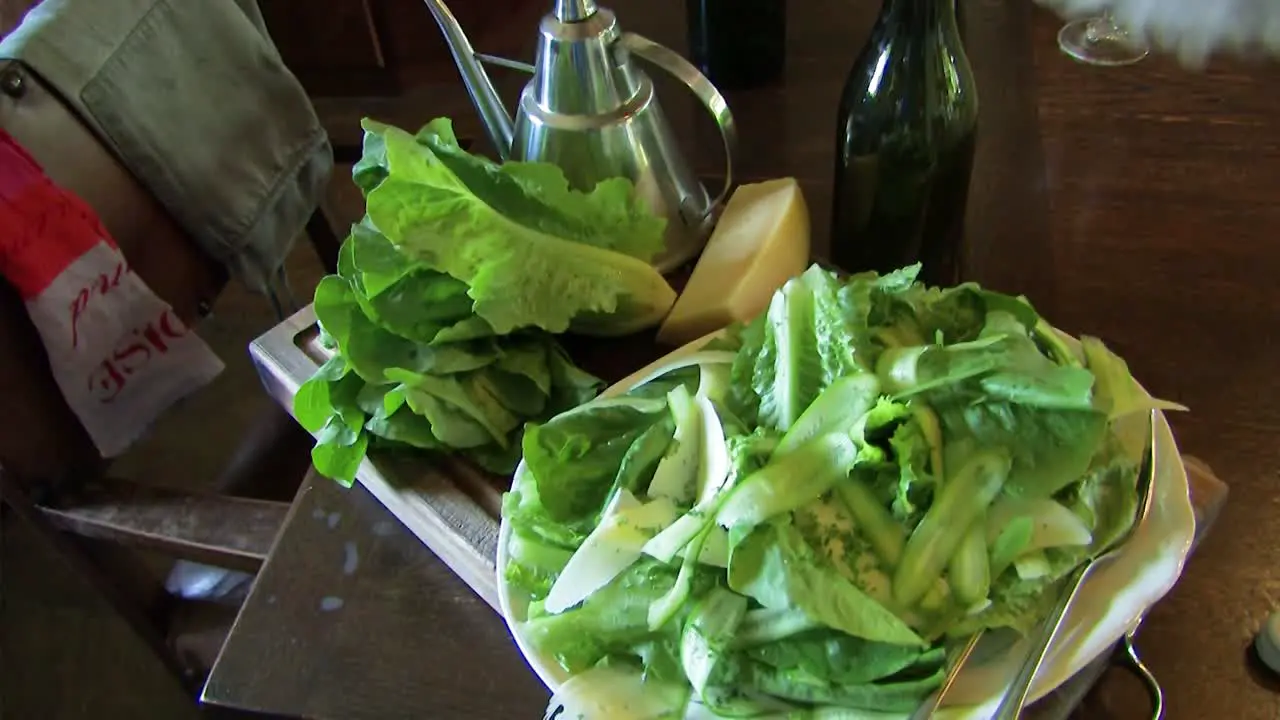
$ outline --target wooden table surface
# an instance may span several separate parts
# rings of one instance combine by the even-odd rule
[[[1150,613],[1138,646],[1166,690],[1166,718],[1280,718],[1280,696],[1273,681],[1251,675],[1244,662],[1246,646],[1280,599],[1280,322],[1280,68],[1223,61],[1197,74],[1156,56],[1130,68],[1102,69],[1077,64],[1061,54],[1054,43],[1059,20],[1021,0],[967,0],[968,47],[980,85],[982,121],[969,216],[968,276],[996,288],[1026,294],[1063,329],[1102,336],[1124,355],[1149,390],[1189,405],[1193,412],[1172,419],[1182,448],[1205,459],[1231,487],[1231,500],[1174,591]],[[547,698],[492,612],[365,491],[308,480],[204,691],[208,701],[283,715],[316,718],[536,718]],[[729,95],[742,132],[741,176],[748,179],[792,174],[800,179],[812,210],[817,248],[826,248],[836,99],[845,72],[868,29],[876,3],[829,0],[790,3],[788,70],[782,86]],[[453,93],[435,88],[424,101],[368,102],[358,110],[410,126],[440,113],[454,116],[462,134],[481,135],[470,112]],[[1087,699],[1081,718],[1136,718],[1150,715],[1137,681],[1112,671]],[[683,19],[639,12],[648,2],[614,0],[625,26],[683,50]],[[698,149],[715,147],[714,130],[691,102],[665,83],[663,101],[676,129]],[[700,171],[714,175],[720,161],[715,152],[693,152]]]

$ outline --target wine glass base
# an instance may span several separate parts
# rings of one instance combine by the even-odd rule
[[[1097,33],[1094,27],[1095,19],[1083,19],[1071,22],[1062,27],[1058,35],[1059,46],[1065,53],[1082,62],[1095,65],[1114,66],[1133,64],[1145,58],[1149,52],[1148,46],[1140,39],[1123,34]]]

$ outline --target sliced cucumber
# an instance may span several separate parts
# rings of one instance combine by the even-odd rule
[[[909,538],[894,576],[893,591],[895,600],[904,606],[913,606],[939,577],[959,545],[963,536],[1000,491],[1009,472],[1011,461],[1009,454],[1003,451],[984,450],[974,453],[942,487],[931,506]]]
[[[669,499],[659,498],[643,505],[628,491],[622,488],[606,509],[602,521],[588,536],[566,564],[548,594],[544,606],[548,613],[557,614],[576,605],[613,580],[640,557],[644,545],[658,530],[674,521],[679,511]]]
[[[728,453],[722,425],[711,401],[706,396],[699,396],[694,400],[701,429],[698,442],[702,450],[697,468],[698,476],[695,482],[698,489],[698,499],[694,507],[644,545],[644,552],[664,562],[669,562],[687,545],[712,522],[716,509],[721,502],[726,483],[730,481],[731,460]]]
[[[990,589],[991,577],[987,543],[985,539],[985,524],[980,516],[964,534],[956,551],[949,561],[948,576],[951,588],[957,600],[966,607],[976,605],[987,599]]]
[[[857,447],[847,433],[832,433],[812,440],[748,476],[728,496],[717,514],[717,523],[726,528],[755,526],[776,515],[794,510],[822,495],[847,476],[857,456]]]
[[[880,384],[875,375],[867,373],[839,378],[826,388],[802,414],[783,437],[774,451],[773,458],[778,459],[817,437],[834,432],[848,432],[859,418],[873,407],[879,395]]]
[[[895,568],[900,561],[907,538],[906,528],[894,518],[885,506],[877,499],[855,471],[846,479],[836,483],[834,489],[836,494],[843,502],[855,521],[857,530],[864,536],[887,568]]]
[[[701,452],[702,425],[699,405],[683,385],[673,388],[668,395],[668,404],[675,422],[675,432],[667,453],[659,463],[648,488],[648,496],[653,497],[667,497],[677,503],[687,506],[692,502],[696,493],[696,478]]]

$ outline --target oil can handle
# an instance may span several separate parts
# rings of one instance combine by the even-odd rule
[[[698,98],[711,114],[721,134],[725,156],[725,180],[722,190],[709,207],[708,213],[718,212],[727,198],[733,184],[733,165],[737,144],[737,133],[735,121],[724,97],[705,75],[675,51],[635,33],[623,32],[617,40],[621,47],[660,68],[684,83]]]

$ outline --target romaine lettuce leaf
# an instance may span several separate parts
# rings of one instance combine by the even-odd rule
[[[857,684],[824,681],[801,670],[774,667],[761,663],[740,660],[730,672],[732,680],[737,684],[774,698],[816,705],[854,708],[861,710],[908,712],[918,706],[925,697],[938,688],[945,676],[945,669],[940,661],[923,667],[919,672],[875,682]]]
[[[618,467],[611,493],[623,490],[638,494],[648,487],[660,462],[673,441],[675,430],[675,422],[669,417],[664,417],[643,431],[632,443],[624,455]]]
[[[1080,339],[1089,369],[1098,380],[1097,406],[1100,411],[1107,413],[1109,418],[1114,419],[1133,413],[1156,409],[1176,411],[1186,411],[1186,407],[1180,404],[1153,398],[1141,389],[1132,377],[1124,360],[1110,351],[1101,340],[1087,336]]]
[[[387,383],[386,369],[395,368],[417,373],[455,373],[484,367],[498,358],[498,348],[490,341],[432,346],[397,335],[376,324],[364,313],[350,284],[340,276],[326,276],[317,287],[314,306],[318,321],[337,345],[337,349],[354,372],[370,383]]]
[[[882,323],[891,326],[897,324],[909,329],[924,341],[950,345],[975,340],[984,325],[986,314],[986,305],[979,287],[970,284],[944,289],[916,284],[891,294],[884,294],[887,307],[884,312],[895,321]]]
[[[367,451],[368,437],[362,432],[367,416],[359,406],[358,397],[365,384],[341,357],[335,357],[326,362],[313,377],[303,384],[295,395],[294,412],[300,424],[318,439],[312,451],[312,462],[318,472],[338,480],[345,485],[350,486]]]
[[[1090,553],[1102,552],[1129,530],[1135,518],[1139,499],[1137,489],[1140,464],[1124,453],[1117,441],[1107,443],[1095,459],[1088,472],[1079,483],[1074,484],[1058,496],[1058,501],[1077,515],[1091,532],[1092,540],[1089,546]]]
[[[854,636],[879,642],[923,647],[924,642],[905,622],[823,562],[789,521],[779,520],[758,527],[732,550],[728,572],[728,584],[734,591],[750,596],[764,607],[772,609],[798,608],[815,621]]]
[[[898,424],[889,440],[889,444],[896,462],[898,479],[892,507],[893,516],[911,527],[919,520],[920,508],[925,507],[932,500],[934,488],[941,479],[927,469],[931,454],[931,448],[923,432],[917,423],[909,421]]]
[[[760,423],[785,432],[822,391],[837,379],[864,370],[854,356],[853,337],[837,296],[839,288],[831,274],[815,265],[799,277],[788,281],[775,295],[765,314],[765,335],[752,377],[752,385],[759,399]]]
[[[530,594],[531,600],[543,600],[568,562],[572,555],[571,551],[520,531],[510,533],[507,548],[509,563],[502,571],[510,584]]]
[[[763,383],[757,384],[756,376],[758,367],[771,367],[772,361],[764,356],[766,337],[766,318],[763,312],[747,324],[732,328],[740,343],[740,347],[731,366],[729,396],[727,400],[728,408],[732,414],[752,428],[758,424],[760,404],[760,395],[757,390]]]
[[[620,177],[600,182],[589,194],[572,190],[562,170],[552,163],[510,162],[497,165],[482,157],[468,153],[461,148],[447,118],[438,118],[426,124],[415,136],[419,143],[429,148],[436,158],[485,203],[518,223],[552,235],[615,251],[647,262],[662,250],[666,220],[656,215],[634,194],[632,184]],[[395,152],[394,139],[391,143],[393,159]]]
[[[518,468],[513,477],[511,489],[502,496],[502,514],[514,532],[552,546],[571,551],[579,547],[593,528],[593,518],[571,522],[561,522],[551,519],[542,501],[536,480],[525,464]]]
[[[638,644],[669,635],[676,644],[681,623],[669,623],[656,632],[650,630],[648,619],[649,605],[674,585],[676,574],[673,568],[652,560],[642,558],[610,583],[591,595],[578,607],[556,615],[531,613],[523,628],[534,646],[556,658],[560,665],[571,672],[580,672],[593,666],[605,656],[631,653]],[[709,576],[704,571],[694,580],[698,590],[694,597],[701,596],[708,586]]]
[[[381,179],[367,193],[367,211],[372,224],[403,254],[423,266],[465,282],[476,314],[499,334],[535,326],[558,334],[572,327],[587,333],[621,335],[658,323],[674,303],[676,293],[647,262],[661,247],[665,221],[653,215],[633,194],[631,185],[623,179],[604,181],[589,194],[570,190],[562,173],[553,166],[507,163],[499,165],[460,150],[447,120],[435,120],[414,136],[397,128],[369,120],[362,123],[367,135],[381,136],[376,152],[358,171]]]
[[[603,381],[575,366],[563,348],[558,343],[548,342],[547,360],[551,381],[548,405],[549,414],[554,415],[579,406],[594,398],[603,386]]]
[[[492,329],[474,314],[466,283],[413,262],[396,250],[392,244],[371,225],[367,217],[353,227],[342,251],[343,260],[339,266],[339,276],[348,281],[357,302],[369,321],[398,336],[422,343],[432,343],[473,339],[494,335]]]
[[[379,447],[409,447],[439,451],[462,450],[481,467],[497,473],[510,473],[519,458],[520,426],[527,420],[541,420],[592,399],[602,383],[573,365],[562,349],[544,331],[530,330],[501,336],[474,314],[466,283],[407,259],[366,220],[355,226],[341,250],[338,275],[323,278],[316,290],[314,307],[327,347],[337,351],[336,361],[302,386],[295,405],[305,427],[323,436],[313,457],[320,472],[349,485],[373,435]],[[360,408],[339,413],[329,400],[328,386],[349,374],[361,394]]]
[[[379,438],[420,449],[438,451],[447,449],[446,445],[435,433],[429,419],[416,413],[406,405],[389,414],[382,413],[371,416],[365,424],[365,430]]]
[[[510,442],[509,435],[521,423],[518,418],[489,393],[482,373],[469,373],[457,375],[420,374],[398,368],[389,368],[386,374],[390,380],[401,383],[400,390],[404,393],[407,405],[415,412],[430,420],[435,434],[443,439],[446,433],[452,433],[446,442],[455,447],[473,447],[493,443],[504,447]],[[483,434],[468,430],[467,440],[447,427],[464,425],[469,428],[483,428]]]
[[[859,684],[872,682],[891,676],[908,668],[927,656],[932,656],[942,651],[927,651],[915,646],[873,642],[833,630],[822,629],[808,631],[796,636],[746,649],[742,652],[754,661],[776,668],[800,673],[827,682],[843,684]]]
[[[539,420],[577,405],[594,396],[601,383],[572,365],[551,337],[541,332],[450,342],[412,340],[370,320],[354,284],[340,276],[328,276],[318,285],[314,307],[321,326],[337,356],[299,389],[294,408],[305,428],[323,435],[313,455],[318,471],[348,485],[366,452],[370,433],[384,443],[433,450],[465,450],[481,466],[500,473],[510,472],[518,459],[519,429],[525,420]],[[342,380],[361,394],[361,407],[342,408],[332,403],[330,386]],[[392,299],[398,287],[417,278],[409,275],[391,284],[379,297]],[[452,284],[446,275],[435,276]]]
[[[1051,410],[998,401],[971,403],[954,402],[936,406],[945,434],[958,440],[968,440],[982,447],[1001,447],[1011,452],[1014,463],[1004,489],[1007,493],[1045,497],[1050,496],[1082,477],[1107,433],[1106,415],[1093,410]]]
[[[538,488],[539,496],[549,518],[557,522],[571,522],[596,517],[608,499],[621,466],[633,443],[653,425],[668,417],[666,402],[658,400],[619,399],[586,406],[542,424],[532,424],[526,430],[523,440],[524,460]]]

